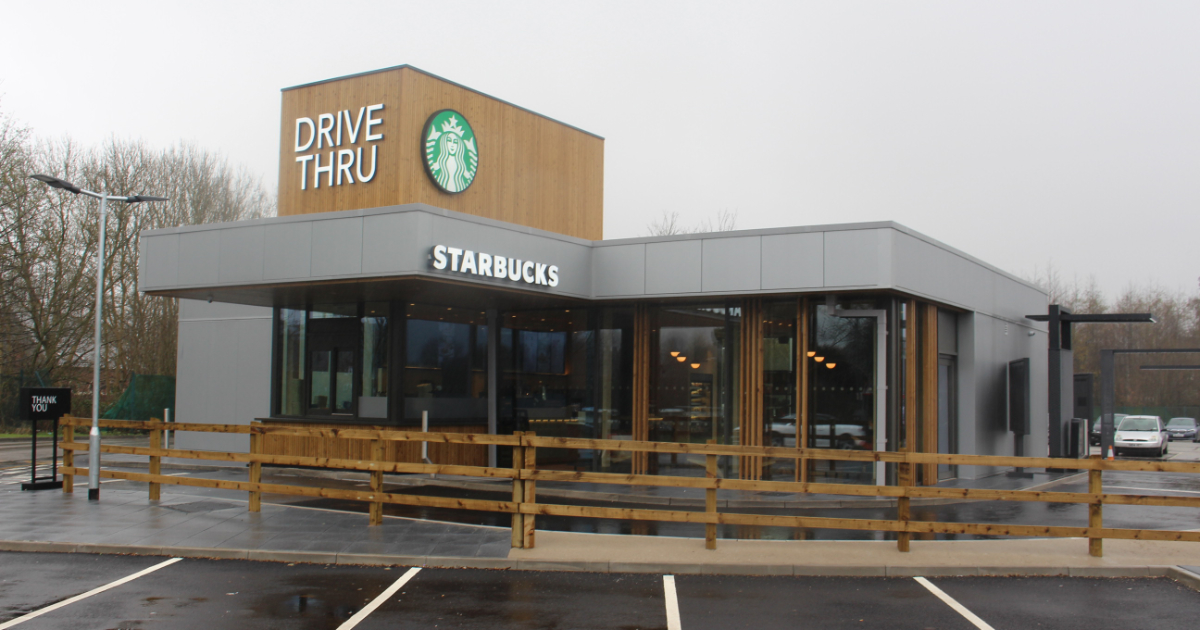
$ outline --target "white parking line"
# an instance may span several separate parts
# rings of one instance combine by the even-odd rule
[[[663,580],[665,604],[666,605],[667,627],[668,630],[681,630],[681,623],[674,575],[664,575]]]
[[[372,613],[381,605],[401,588],[413,577],[421,570],[418,566],[409,569],[406,573],[357,613],[341,625],[337,630],[349,630],[355,627]]]
[[[957,612],[963,616],[980,630],[993,630],[995,629],[959,603],[954,599],[923,577],[917,577],[913,578],[919,583]]]
[[[84,593],[38,610],[7,622],[0,624],[0,630],[5,630],[45,614],[121,585],[180,561],[183,558],[173,558],[133,574]]]

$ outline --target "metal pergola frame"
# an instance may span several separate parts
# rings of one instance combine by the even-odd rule
[[[1115,355],[1120,354],[1186,354],[1191,353],[1200,354],[1200,348],[1185,348],[1181,349],[1101,349],[1101,455],[1106,456],[1109,448],[1114,445],[1115,371]],[[1200,366],[1169,366],[1154,365],[1150,366],[1141,366],[1141,369],[1169,370],[1174,369],[1198,369]]]

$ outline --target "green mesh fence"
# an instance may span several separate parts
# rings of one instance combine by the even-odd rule
[[[163,419],[164,409],[171,409],[173,414],[175,403],[175,378],[169,376],[136,374],[131,377],[129,384],[118,400],[100,416],[106,419],[137,420]]]
[[[1194,405],[1159,406],[1129,406],[1115,405],[1115,413],[1123,413],[1131,415],[1153,415],[1161,417],[1165,421],[1175,417],[1185,417],[1200,418],[1200,406]]]

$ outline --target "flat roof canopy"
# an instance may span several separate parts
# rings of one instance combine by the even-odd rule
[[[702,301],[740,296],[886,292],[936,302],[1021,323],[1026,313],[1046,309],[1047,294],[1029,283],[896,223],[880,222],[590,241],[418,204],[146,231],[141,234],[140,290],[153,295],[264,306],[398,298],[429,299],[450,305],[527,308],[595,301],[675,300]]]

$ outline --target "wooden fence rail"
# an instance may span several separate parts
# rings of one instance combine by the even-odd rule
[[[1060,459],[721,445],[573,438],[539,437],[530,432],[501,435],[325,428],[279,427],[264,424],[232,425],[101,420],[102,427],[149,431],[150,447],[102,445],[100,452],[146,456],[150,463],[148,474],[102,469],[101,477],[148,483],[150,500],[158,500],[162,484],[247,491],[250,512],[260,511],[262,492],[368,502],[369,525],[382,524],[383,504],[512,513],[512,546],[534,547],[537,515],[705,524],[705,547],[716,549],[716,525],[765,526],[896,532],[898,548],[906,552],[913,534],[965,534],[998,536],[1067,537],[1089,538],[1089,554],[1102,557],[1103,538],[1200,542],[1200,531],[1103,528],[1104,504],[1200,508],[1200,497],[1103,493],[1103,471],[1164,472],[1200,474],[1200,463]],[[839,461],[898,463],[900,486],[881,486],[718,478],[717,458],[721,456],[786,458]],[[896,519],[862,519],[719,512],[716,493],[720,489],[896,498]],[[1080,527],[915,521],[911,518],[911,499],[940,499],[1088,504],[1087,525]],[[913,486],[911,473],[915,466],[938,464],[1071,469],[1088,471],[1088,492],[1065,492]],[[705,489],[704,511],[617,508],[538,503],[535,483],[545,481]],[[537,448],[566,448],[649,453],[685,453],[705,456],[705,477],[538,470]],[[435,474],[512,480],[512,501],[433,497],[383,492],[383,473]],[[507,446],[513,451],[511,468],[383,461],[385,441],[452,443]],[[263,454],[265,435],[291,435],[371,441],[370,459],[345,459]],[[267,483],[261,481],[262,464],[369,472],[369,491]],[[162,448],[162,430],[244,434],[250,437],[250,453]],[[247,482],[160,474],[162,457],[246,463],[249,470]],[[88,444],[74,441],[75,426],[90,426],[90,420],[65,416],[63,420],[64,492],[73,492],[73,475],[87,475],[87,469],[74,466],[74,454],[88,450]]]

